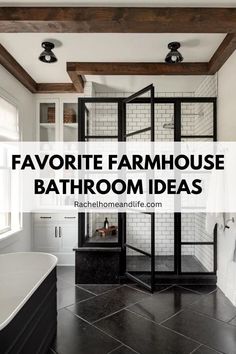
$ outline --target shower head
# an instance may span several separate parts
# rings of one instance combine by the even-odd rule
[[[164,129],[174,129],[174,122],[169,122],[171,123],[164,123],[163,126]]]
[[[174,116],[172,116],[172,118],[170,122],[168,123],[164,123],[162,127],[165,129],[174,129]],[[204,117],[204,113],[202,112],[200,113],[188,113],[182,114],[182,118],[184,116],[197,116]]]

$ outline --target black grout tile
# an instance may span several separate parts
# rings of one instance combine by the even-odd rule
[[[117,288],[122,286],[119,284],[115,285],[111,284],[77,284],[77,286],[90,292],[96,295],[99,295],[106,292]]]
[[[54,342],[51,348],[60,354],[106,354],[110,352],[114,349],[118,347],[120,343],[114,339],[107,335],[102,332],[71,313],[71,312],[65,309],[63,309],[58,312],[58,324],[57,335]]]
[[[63,287],[65,288],[58,289],[57,294],[57,308],[59,309],[72,305],[77,302],[88,299],[95,296],[86,291],[75,286],[70,286],[70,285],[67,287]]]
[[[179,285],[182,287],[189,290],[202,294],[208,294],[216,290],[217,288],[217,286],[215,285]]]
[[[92,323],[102,318],[120,310],[145,298],[151,296],[149,295],[131,288],[127,286],[123,286],[116,289],[112,290],[100,295],[69,307],[68,309],[77,315]]]
[[[201,345],[197,350],[192,353],[193,354],[221,354],[221,353],[207,347],[203,345]]]
[[[220,290],[215,291],[218,287],[211,285],[158,285],[153,296],[136,284],[121,285],[79,284],[75,287],[75,268],[58,266],[57,271],[58,304],[59,312],[58,321],[59,335],[48,354],[73,354],[79,352],[86,354],[155,354],[216,354],[220,353],[229,354],[236,354],[236,351],[232,351],[236,346],[236,310]],[[93,345],[85,342],[85,336],[88,342],[90,333]],[[61,332],[61,337],[65,336],[65,341],[59,337]],[[76,333],[80,331],[81,335]]]
[[[162,325],[197,341],[217,351],[222,352],[226,354],[235,354],[236,342],[236,328],[233,326],[218,320],[209,318],[204,315],[188,310],[184,310],[177,314],[168,320],[163,323]]]
[[[232,325],[236,326],[236,317],[234,317],[229,323]]]
[[[152,322],[126,310],[123,310],[97,322],[96,326],[131,348],[142,354],[188,354],[198,347],[199,343],[186,338]]]
[[[109,353],[107,354],[138,354],[136,353],[140,354],[139,353],[133,350],[132,350],[126,346],[125,345],[121,345],[120,347],[116,349]]]
[[[235,315],[236,317],[236,309],[233,305],[219,289],[203,297],[197,302],[191,305],[190,306],[191,310],[196,311],[225,322],[229,322]]]
[[[155,285],[155,289],[154,293],[157,293],[167,289],[168,288],[172,286],[173,285]],[[146,293],[150,294],[150,292],[142,287],[141,285],[135,284],[126,284],[130,287],[134,288],[134,289],[142,291]]]
[[[180,287],[174,286],[167,289],[148,298],[147,298],[136,304],[128,307],[129,310],[158,323],[159,323],[174,315],[186,306],[196,301],[201,298],[201,295]]]

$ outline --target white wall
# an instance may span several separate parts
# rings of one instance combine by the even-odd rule
[[[34,95],[32,94],[23,86],[10,74],[0,65],[0,95],[16,102],[19,109],[19,115],[23,140],[28,141],[35,140],[35,112]],[[23,230],[5,240],[0,241],[0,253],[3,253],[19,251],[29,251],[31,248],[31,215],[28,213],[24,213],[23,218]]]
[[[218,141],[236,141],[236,70],[235,72],[236,64],[236,51],[228,60],[221,69],[218,74]],[[236,263],[232,262],[234,249],[236,240],[236,225],[232,223],[230,229],[224,232],[218,232],[218,285],[236,306]]]
[[[221,69],[218,74],[218,141],[236,141],[236,102],[235,98],[236,92],[236,69],[235,71],[236,63],[236,51],[228,60]]]

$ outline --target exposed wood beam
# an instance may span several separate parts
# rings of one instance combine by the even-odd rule
[[[218,48],[212,57],[209,62],[209,74],[214,74],[220,69],[235,50],[236,48],[236,34],[227,34],[227,35]]]
[[[0,64],[9,72],[30,91],[33,93],[37,93],[37,84],[33,79],[24,69],[14,58],[0,43]]]
[[[9,72],[32,93],[75,93],[76,89],[72,83],[36,83],[34,80],[25,70],[14,58],[0,43],[0,64]]]
[[[75,77],[86,75],[208,75],[208,63],[184,63],[178,64],[154,63],[119,62],[105,63],[94,63],[96,62],[84,63],[85,62],[79,63],[71,62],[67,63],[67,67],[70,67],[70,75],[72,78],[72,69]]]
[[[75,93],[76,91],[74,85],[71,83],[38,83],[37,86],[37,93]]]
[[[83,93],[84,91],[84,81],[83,76],[78,73],[77,74],[76,68],[76,64],[74,63],[67,63],[67,72],[74,86],[75,90],[79,93]]]
[[[57,32],[78,33],[236,33],[236,8],[179,8],[171,7],[167,8],[163,7],[158,8],[142,7],[131,8],[127,7],[2,7],[0,11],[0,32],[37,32],[53,33]]]

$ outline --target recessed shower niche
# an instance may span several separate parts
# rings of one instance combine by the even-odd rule
[[[210,235],[205,230],[205,213],[121,213],[115,214],[105,213],[79,213],[79,229],[78,246],[76,250],[76,282],[102,282],[116,282],[120,279],[127,278],[140,284],[148,289],[153,291],[155,283],[170,283],[174,281],[178,283],[216,283],[217,254],[216,249],[216,230]],[[154,97],[154,87],[150,86],[127,98],[109,97],[79,98],[78,102],[79,132],[78,141],[204,141],[216,141],[216,97]],[[105,275],[110,265],[116,275],[108,279]],[[99,275],[91,279],[91,272],[97,273],[100,268]],[[106,218],[110,229],[104,232]],[[82,258],[90,265],[83,268]]]

